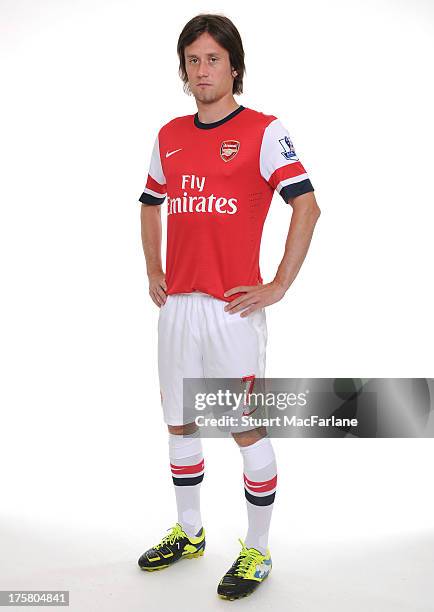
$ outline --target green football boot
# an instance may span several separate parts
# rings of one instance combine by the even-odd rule
[[[239,539],[242,546],[240,554],[218,584],[217,591],[218,595],[223,599],[234,600],[244,597],[252,593],[268,576],[272,567],[272,562],[269,550],[264,555],[255,548],[247,548],[242,540]]]
[[[168,535],[164,536],[159,543],[142,554],[137,563],[141,569],[147,571],[153,571],[163,569],[168,567],[177,561],[184,558],[190,559],[203,556],[205,548],[205,532],[203,528],[194,536],[190,537],[183,531],[180,524],[177,522]]]

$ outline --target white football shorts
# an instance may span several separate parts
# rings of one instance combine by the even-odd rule
[[[172,425],[183,425],[192,421],[191,415],[183,409],[183,378],[241,378],[253,375],[257,378],[265,378],[265,370],[267,333],[266,317],[264,308],[255,311],[246,317],[240,317],[242,311],[232,314],[223,309],[228,302],[201,292],[168,294],[165,304],[160,307],[158,323],[158,366],[161,398],[165,423]]]

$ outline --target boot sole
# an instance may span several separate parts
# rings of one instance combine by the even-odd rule
[[[269,576],[271,572],[271,570],[264,579],[260,582],[256,588],[248,593],[245,593],[237,595],[226,595],[217,593],[219,598],[229,601],[233,601],[239,599],[244,598],[252,594],[256,591],[260,584],[262,584]]]

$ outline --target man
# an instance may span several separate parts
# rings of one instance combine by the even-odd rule
[[[265,349],[267,336],[265,307],[281,300],[297,275],[306,255],[315,225],[320,213],[307,173],[297,157],[288,132],[277,118],[236,104],[234,94],[241,94],[245,68],[242,41],[233,23],[225,16],[202,14],[188,21],[177,41],[181,75],[186,93],[193,93],[197,107],[197,114],[175,118],[161,128],[155,142],[146,186],[140,198],[143,248],[146,259],[150,297],[160,309],[158,325],[158,363],[163,414],[169,433],[169,454],[178,512],[178,522],[160,542],[140,556],[139,567],[150,571],[164,568],[181,559],[203,556],[205,547],[205,532],[201,520],[199,495],[205,469],[201,441],[193,417],[183,410],[183,378],[237,378],[243,381],[265,376]],[[261,428],[232,434],[242,454],[248,527],[240,554],[218,584],[217,591],[222,598],[235,599],[250,594],[268,575],[271,569],[268,535],[277,482],[276,460],[271,442]],[[283,257],[273,281],[264,284],[259,269],[259,253],[262,229],[275,190],[294,208]],[[165,274],[161,262],[161,205],[167,196],[167,253]]]

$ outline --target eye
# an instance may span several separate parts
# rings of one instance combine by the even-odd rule
[[[197,58],[191,58],[189,61],[189,63],[192,63],[197,61]]]
[[[218,61],[218,58],[214,57],[213,58],[212,56],[211,61],[215,61],[213,60]]]

